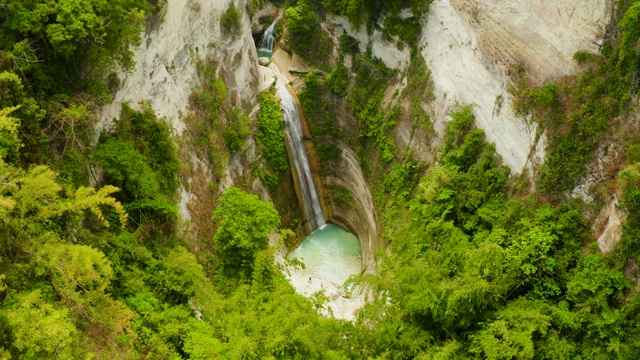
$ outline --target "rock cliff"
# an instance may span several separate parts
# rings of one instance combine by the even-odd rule
[[[571,56],[578,50],[598,52],[613,12],[613,0],[568,0],[554,3],[525,0],[434,0],[428,13],[421,19],[423,27],[417,48],[431,71],[435,98],[421,104],[430,115],[437,133],[442,135],[448,115],[456,104],[472,104],[477,126],[482,129],[513,172],[531,171],[544,160],[544,136],[535,125],[514,114],[511,104],[514,66],[522,66],[534,84],[540,84],[574,72],[577,68]],[[277,75],[286,83],[296,78],[287,71],[292,58],[281,51],[275,55],[276,65],[259,66],[252,31],[259,28],[248,13],[249,0],[168,0],[161,18],[154,24],[149,23],[142,45],[135,49],[136,67],[130,72],[120,72],[121,85],[112,102],[102,110],[98,127],[105,130],[119,114],[122,104],[127,102],[134,106],[143,101],[149,102],[157,114],[170,122],[179,139],[187,129],[186,116],[189,112],[190,96],[199,82],[196,59],[210,58],[217,66],[217,73],[229,87],[229,100],[233,106],[243,108],[254,121],[258,109],[257,94],[274,83]],[[337,159],[339,172],[325,177],[331,220],[355,232],[361,239],[365,265],[370,271],[374,264],[373,253],[379,248],[378,225],[369,185],[352,148],[341,143],[342,157]],[[400,74],[409,66],[411,53],[407,46],[402,49],[385,39],[381,31],[355,30],[344,17],[328,16],[323,27],[337,39],[343,29],[360,41],[361,50],[371,48],[371,53]],[[195,154],[187,154],[191,175],[182,178],[180,213],[184,219],[191,219],[190,205],[202,199],[206,192],[198,192],[192,182],[207,184],[212,176],[207,164]],[[246,166],[260,158],[254,141],[251,137],[243,151],[227,159],[222,189],[251,176]],[[433,161],[436,147],[412,138],[412,124],[400,122],[394,135],[399,149],[410,148],[423,161]],[[233,1],[241,13],[241,34],[232,36],[224,34],[220,24],[221,15]],[[385,103],[403,102],[391,94],[406,87],[406,79],[401,74],[390,87]],[[267,200],[268,194],[257,177],[252,180],[253,189]],[[331,191],[332,187],[348,191],[342,200],[337,199],[341,191]],[[274,15],[276,10],[269,4],[263,15]],[[355,119],[337,119],[342,124],[354,123]],[[434,137],[436,146],[442,137]]]
[[[134,49],[136,65],[132,72],[120,72],[121,85],[112,102],[102,110],[100,127],[107,127],[111,120],[118,117],[122,103],[128,102],[135,106],[140,101],[149,101],[159,118],[163,117],[170,121],[179,137],[185,129],[184,117],[188,111],[189,98],[198,80],[196,65],[196,59],[211,56],[218,64],[218,73],[223,74],[230,91],[231,100],[236,106],[246,101],[254,106],[257,102],[256,96],[257,74],[257,57],[251,33],[249,14],[242,12],[242,27],[240,36],[231,36],[223,34],[220,24],[220,16],[234,0],[192,0],[188,1],[168,1],[157,24],[149,26],[143,37],[142,45]],[[238,8],[244,9],[249,1],[246,0],[235,1]]]
[[[436,0],[432,3],[422,37],[423,53],[432,72],[436,91],[436,101],[432,107],[439,130],[444,129],[442,124],[450,107],[457,102],[473,104],[478,126],[486,131],[488,139],[493,142],[507,165],[515,172],[519,172],[529,163],[540,163],[544,158],[544,137],[536,144],[536,127],[515,116],[510,105],[512,97],[508,90],[512,84],[512,74],[516,65],[523,66],[532,82],[539,85],[576,71],[576,65],[572,58],[574,53],[579,50],[597,52],[611,18],[613,2],[606,0],[579,1],[575,0],[550,3],[524,0],[511,1],[463,0]]]

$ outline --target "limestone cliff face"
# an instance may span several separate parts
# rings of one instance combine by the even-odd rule
[[[530,171],[544,160],[544,137],[534,125],[515,115],[511,108],[512,71],[515,65],[523,66],[531,80],[537,85],[577,71],[572,55],[580,49],[597,53],[612,15],[614,0],[563,0],[558,2],[525,0],[433,0],[429,13],[424,16],[422,33],[416,46],[430,70],[435,98],[421,104],[431,117],[438,137],[414,136],[416,129],[410,121],[400,121],[392,134],[400,150],[410,149],[416,158],[428,163],[435,161],[448,115],[457,103],[473,105],[476,122],[513,172]],[[277,9],[269,5],[251,18],[246,9],[252,0],[168,0],[160,19],[147,27],[141,46],[134,49],[136,65],[131,72],[118,72],[121,88],[114,94],[114,101],[102,109],[97,130],[108,128],[119,115],[124,102],[135,108],[141,102],[149,102],[158,116],[169,120],[179,142],[188,135],[189,97],[200,82],[196,67],[197,59],[210,58],[217,64],[217,74],[227,83],[231,105],[244,109],[255,120],[258,109],[257,94],[273,85],[277,81],[292,82],[297,89],[303,81],[289,73],[292,57],[281,51],[274,53],[274,62],[267,67],[259,66],[252,31],[261,31],[256,19],[263,15],[275,16]],[[366,272],[375,271],[374,252],[381,248],[378,222],[370,188],[353,148],[354,141],[336,142],[342,151],[340,158],[331,161],[336,170],[318,181],[324,186],[320,191],[329,220],[354,232],[361,240],[363,260]],[[371,53],[399,74],[389,88],[382,105],[406,105],[400,95],[407,84],[406,71],[411,61],[409,46],[400,51],[395,42],[388,42],[379,30],[355,30],[345,18],[328,16],[322,27],[337,40],[344,30],[359,40],[361,51],[371,48]],[[179,204],[181,217],[189,227],[189,221],[208,225],[213,207],[209,183],[213,181],[211,165],[187,148],[180,154],[189,170],[182,175]],[[219,181],[220,191],[235,184],[243,184],[269,201],[269,195],[260,180],[251,173],[250,166],[261,158],[253,136],[249,138],[243,150],[225,160],[224,177]],[[619,238],[624,214],[618,210],[616,201],[612,200],[601,212],[596,222],[600,245],[606,253]],[[290,220],[299,216],[291,179],[272,200],[280,204],[283,217]],[[233,1],[241,15],[241,34],[236,36],[224,34],[220,25],[220,17]],[[344,110],[337,120],[341,127],[357,133],[358,122]]]
[[[457,103],[472,104],[477,126],[485,130],[488,140],[494,143],[505,163],[516,173],[544,160],[544,135],[537,134],[537,128],[518,117],[511,110],[509,88],[512,84],[511,72],[516,64],[524,66],[529,77],[538,85],[577,70],[571,56],[578,50],[597,52],[612,14],[613,0],[564,0],[560,2],[539,2],[528,0],[434,0],[423,20],[423,32],[417,45],[431,72],[434,88],[435,99],[421,105],[430,113],[436,132],[442,134],[448,115]],[[188,129],[185,119],[189,109],[189,97],[198,82],[195,59],[210,57],[218,64],[218,74],[227,83],[231,103],[255,115],[258,109],[256,93],[271,86],[275,80],[273,67],[259,67],[252,34],[252,22],[246,10],[249,0],[168,0],[161,20],[147,28],[142,45],[135,50],[136,67],[129,73],[120,72],[121,85],[112,102],[101,111],[99,129],[110,127],[112,118],[118,118],[122,103],[128,102],[135,108],[140,101],[148,101],[159,116],[170,121],[178,138]],[[340,172],[325,179],[332,220],[354,231],[361,237],[366,265],[373,264],[373,252],[378,248],[377,222],[369,188],[351,148],[342,143],[343,156],[338,160]],[[354,30],[345,18],[330,16],[322,26],[337,37],[345,30],[360,41],[361,51],[370,46],[373,56],[382,59],[387,66],[403,74],[410,62],[410,52],[407,46],[402,50],[384,39],[380,31]],[[225,188],[244,178],[253,181],[253,191],[269,197],[258,179],[253,179],[246,165],[260,158],[252,138],[244,150],[228,159],[221,187]],[[187,221],[191,216],[189,206],[203,197],[190,182],[197,181],[207,184],[212,176],[207,164],[192,154],[188,160],[192,168],[191,177],[182,179],[180,213]],[[410,148],[419,159],[429,162],[435,158],[439,137],[428,145],[422,137],[414,137],[411,123],[399,122],[393,135],[400,149]],[[241,13],[242,33],[238,36],[225,35],[220,27],[220,17],[232,2]],[[403,101],[392,96],[406,87],[406,79],[401,75],[390,86],[386,104]],[[287,82],[294,79],[286,67],[279,70]],[[352,120],[338,119],[341,124],[357,126]],[[340,202],[338,188],[348,192]],[[263,14],[273,15],[275,9],[270,6]]]
[[[572,58],[573,54],[580,50],[596,52],[610,19],[613,2],[609,0],[569,0],[557,2],[540,2],[525,0],[435,0],[431,6],[422,37],[423,54],[432,72],[436,93],[436,100],[432,106],[437,129],[442,131],[447,112],[455,102],[473,104],[478,126],[486,131],[488,140],[495,143],[506,164],[515,172],[520,172],[528,165],[544,161],[544,138],[536,144],[536,127],[528,125],[514,114],[510,105],[512,98],[508,91],[512,83],[511,74],[515,65],[523,66],[534,83],[539,85],[576,71],[576,65]]]
[[[244,184],[268,200],[268,194],[259,179],[254,179],[248,166],[259,157],[253,137],[249,138],[245,147],[241,152],[220,160],[223,164],[223,173],[214,175],[206,154],[199,153],[190,146],[194,129],[190,129],[187,120],[190,110],[190,97],[193,91],[201,87],[197,66],[199,59],[209,59],[216,67],[216,75],[224,80],[228,88],[230,105],[249,113],[258,111],[258,62],[251,30],[251,19],[245,10],[250,0],[168,0],[157,19],[148,24],[141,45],[133,50],[136,66],[129,72],[119,71],[120,86],[111,103],[101,110],[98,130],[111,127],[114,118],[118,118],[123,103],[128,103],[135,108],[142,102],[148,102],[159,118],[165,118],[172,126],[184,165],[180,175],[181,186],[179,190],[179,213],[185,230],[205,242],[211,237],[211,214],[216,194],[209,184],[216,181],[221,191],[235,184]],[[233,2],[240,13],[241,30],[239,35],[225,34],[221,28],[221,16]]]
[[[427,15],[423,19],[423,32],[417,47],[424,57],[431,72],[435,90],[435,100],[423,106],[429,109],[437,131],[442,134],[448,115],[457,103],[473,104],[477,126],[485,130],[488,140],[495,143],[498,152],[512,171],[518,173],[544,160],[544,136],[536,136],[536,128],[514,114],[510,105],[512,97],[509,93],[514,65],[523,66],[534,84],[539,85],[577,71],[572,56],[578,50],[597,52],[611,18],[613,0],[569,0],[558,2],[539,2],[527,0],[434,0]],[[380,58],[390,68],[404,71],[409,63],[409,49],[398,50],[395,44],[385,41],[378,31],[368,34],[365,30],[355,31],[344,18],[329,17],[329,21],[341,34],[343,29],[360,41],[361,51],[371,46],[373,56]],[[399,148],[410,147],[418,157],[424,160],[432,157],[427,146],[412,140],[410,124],[399,123],[395,135]],[[405,79],[400,78],[397,84],[391,86],[389,96],[406,85]]]
[[[515,173],[532,172],[536,164],[542,164],[545,156],[545,136],[535,125],[516,115],[511,107],[512,99],[509,89],[514,83],[513,74],[515,65],[523,68],[533,84],[540,85],[575,72],[578,68],[572,56],[578,51],[598,52],[602,43],[613,14],[614,0],[568,0],[557,2],[539,2],[527,0],[434,0],[429,11],[422,20],[423,30],[417,47],[426,61],[433,82],[435,99],[423,102],[423,106],[430,114],[438,135],[426,144],[423,136],[414,136],[415,127],[408,120],[397,122],[393,135],[399,149],[409,148],[415,157],[428,163],[434,161],[449,114],[457,104],[472,104],[477,126],[484,130],[489,141],[494,143],[505,164]],[[402,51],[392,42],[386,41],[379,31],[355,30],[345,18],[329,16],[325,27],[331,32],[340,35],[343,30],[360,41],[360,50],[370,48],[373,56],[379,58],[389,67],[399,72],[396,82],[390,85],[384,105],[402,105],[403,98],[395,98],[392,94],[401,93],[408,83],[404,73],[410,63],[410,53],[406,45]]]
[[[534,146],[536,128],[527,124],[521,119],[516,117],[510,106],[511,96],[508,92],[509,80],[487,60],[479,46],[481,28],[475,28],[467,18],[448,0],[437,0],[432,3],[422,35],[422,53],[431,71],[435,89],[435,99],[431,106],[436,129],[439,133],[443,133],[445,124],[448,119],[448,115],[457,103],[473,105],[473,110],[476,117],[476,125],[484,130],[489,141],[495,143],[498,153],[502,156],[505,163],[515,172],[520,172],[526,166],[529,154]],[[543,160],[543,151],[539,147],[537,156]]]
[[[189,97],[197,83],[196,58],[211,57],[217,61],[220,73],[229,87],[232,101],[238,106],[243,101],[256,104],[257,57],[251,34],[251,27],[248,14],[243,13],[242,21],[242,34],[238,36],[224,35],[220,27],[220,17],[233,1],[239,9],[244,9],[248,0],[195,0],[185,1],[169,0],[157,25],[153,26],[144,33],[142,45],[134,49],[136,65],[132,72],[119,74],[121,81],[121,87],[114,97],[114,101],[103,109],[100,127],[108,126],[111,120],[118,117],[122,103],[129,102],[134,105],[141,101],[149,101],[159,117],[165,117],[171,123],[179,136],[185,129],[184,117],[188,111]]]
[[[495,65],[506,76],[514,65],[520,63],[525,66],[532,81],[538,85],[555,79],[559,76],[575,72],[576,65],[572,58],[576,51],[597,52],[611,18],[614,2],[609,0],[566,0],[554,2],[547,2],[524,0],[510,1],[500,0],[496,1],[482,0],[452,0],[451,4],[461,13],[472,29],[478,35],[477,46],[485,58]]]
[[[432,73],[435,88],[436,99],[431,105],[437,129],[442,132],[449,111],[456,102],[473,104],[477,126],[485,130],[488,140],[495,143],[498,152],[514,173],[529,169],[544,160],[544,133],[537,141],[536,128],[515,115],[511,108],[512,97],[508,90],[513,84],[512,74],[516,65],[523,67],[533,84],[540,85],[577,71],[577,66],[572,57],[578,51],[598,52],[612,19],[615,2],[611,0],[566,0],[555,2],[544,2],[524,0],[435,0],[432,5],[422,34],[423,54]],[[621,222],[625,214],[618,209],[615,198],[605,205],[596,219],[593,231],[603,252],[608,252],[621,237]],[[596,160],[571,196],[589,202],[593,200],[589,193],[591,185],[604,178],[598,175],[604,166]],[[596,154],[597,159],[615,158],[618,153],[614,151],[612,155]]]
[[[165,118],[172,126],[179,141],[190,131],[186,118],[189,112],[189,97],[199,84],[196,66],[197,59],[210,58],[217,64],[217,74],[227,83],[231,104],[252,113],[253,120],[258,110],[257,94],[273,85],[277,73],[287,82],[295,79],[288,71],[288,66],[280,71],[272,65],[268,68],[259,66],[252,31],[257,29],[256,20],[263,15],[274,16],[278,10],[270,4],[253,16],[253,22],[246,10],[249,0],[192,0],[188,1],[168,0],[158,24],[150,25],[143,35],[143,44],[134,50],[136,65],[131,72],[118,72],[122,84],[114,97],[114,101],[101,110],[99,129],[110,128],[113,118],[118,118],[123,103],[129,103],[135,108],[141,102],[148,102],[160,118]],[[370,193],[356,159],[353,155],[344,175],[348,185],[357,184],[352,196],[359,201],[353,204],[357,209],[331,206],[329,197],[323,197],[329,215],[334,214],[336,222],[350,229],[363,238],[364,257],[370,264],[377,244],[373,239],[376,235],[376,225]],[[211,195],[208,184],[213,178],[209,164],[197,154],[183,148],[183,158],[191,169],[189,175],[181,178],[179,208],[182,219],[188,222],[210,222],[206,215],[199,219],[195,218],[198,212],[208,213],[211,209],[202,209],[203,205]],[[231,155],[225,166],[225,175],[220,184],[221,190],[252,177],[248,165],[260,158],[254,139],[250,138],[241,153]],[[224,34],[220,26],[220,17],[233,1],[241,15],[242,32],[238,37]],[[288,187],[272,199],[287,209],[280,209],[285,221],[293,219],[299,211],[288,209],[297,205],[292,183],[288,181],[283,186]],[[249,186],[265,200],[269,200],[269,194],[257,177]],[[320,193],[328,193],[324,187]],[[353,154],[348,148],[345,153]]]
[[[361,244],[364,272],[371,272],[375,270],[374,252],[380,248],[376,214],[372,198],[371,191],[363,173],[355,153],[347,146],[341,145],[342,152],[341,157],[338,161],[338,165],[343,171],[327,177],[325,181],[329,191],[330,198],[329,202],[332,210],[332,221],[344,227],[358,235]],[[346,193],[334,189],[343,189]]]

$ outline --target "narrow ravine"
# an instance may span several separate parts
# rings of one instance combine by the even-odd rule
[[[324,314],[353,321],[357,312],[364,304],[364,297],[356,288],[352,294],[344,289],[344,284],[347,279],[362,272],[361,244],[356,236],[333,224],[327,224],[318,196],[304,142],[301,111],[296,100],[284,82],[279,78],[278,86],[284,118],[286,132],[293,164],[296,172],[300,194],[310,233],[296,249],[285,257],[290,260],[296,260],[305,266],[291,266],[287,267],[289,280],[299,294],[309,297],[320,291],[328,299],[324,308],[318,309]]]
[[[287,84],[287,78],[282,74],[285,70],[270,62],[274,52],[280,50],[274,48],[276,41],[274,34],[277,19],[264,33],[257,49],[261,65],[269,64],[269,69],[276,75],[276,87],[281,103],[284,120],[284,127],[296,184],[299,190],[298,194],[304,215],[302,226],[306,226],[309,234],[296,249],[287,254],[285,250],[277,256],[277,261],[285,266],[287,278],[299,294],[309,297],[319,293],[323,294],[327,300],[323,307],[318,309],[323,314],[343,319],[354,320],[357,312],[365,303],[365,297],[357,288],[350,292],[344,288],[344,284],[351,276],[361,274],[363,267],[360,240],[353,234],[336,225],[326,222],[308,155],[307,136],[303,130],[304,119],[297,101]],[[292,263],[303,264],[295,266]]]

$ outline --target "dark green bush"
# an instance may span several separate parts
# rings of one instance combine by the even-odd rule
[[[223,30],[230,34],[239,35],[242,33],[241,22],[241,15],[237,9],[234,2],[232,2],[225,12],[221,15],[221,26]]]
[[[348,82],[348,69],[343,65],[339,65],[333,69],[326,79],[325,82],[331,89],[335,94],[342,96],[346,95],[346,91]]]
[[[257,122],[258,131],[257,138],[263,148],[264,155],[270,165],[275,172],[284,172],[288,167],[288,158],[285,146],[284,127],[284,120],[275,96],[268,90],[259,94],[259,98],[261,106]]]
[[[356,39],[347,34],[345,30],[339,39],[340,51],[343,55],[347,54],[354,55],[360,53],[359,44],[359,40]]]
[[[178,186],[178,173],[180,166],[180,161],[178,158],[176,146],[171,136],[172,131],[169,125],[163,121],[158,119],[153,110],[148,104],[144,104],[141,111],[137,111],[130,108],[129,104],[124,104],[122,110],[120,119],[116,121],[116,126],[115,135],[121,139],[129,140],[133,143],[137,151],[144,156],[149,165],[157,175],[157,181],[160,187],[160,191],[169,196],[173,196]]]
[[[419,17],[411,17],[403,19],[398,16],[388,16],[384,18],[383,27],[383,31],[388,36],[397,36],[402,41],[411,46],[414,46],[417,42],[422,30]]]
[[[231,113],[228,123],[223,132],[224,141],[230,153],[234,153],[241,149],[245,142],[246,138],[250,133],[249,122],[249,117],[245,114],[241,114],[239,109],[234,109]]]

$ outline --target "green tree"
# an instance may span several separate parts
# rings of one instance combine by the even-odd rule
[[[269,240],[269,235],[275,232],[279,224],[278,214],[271,204],[261,201],[257,196],[245,192],[237,188],[233,187],[227,190],[220,199],[220,204],[214,213],[213,219],[217,224],[217,229],[213,240],[217,244],[220,255],[220,260],[223,269],[228,276],[250,279],[256,255],[259,251],[267,248]]]
[[[3,108],[17,106],[21,104],[25,97],[24,92],[24,87],[20,78],[15,74],[11,72],[5,71],[0,74],[0,109]]]
[[[102,167],[105,181],[122,189],[122,193],[118,195],[121,200],[128,203],[136,200],[147,199],[151,199],[158,195],[160,190],[156,175],[149,166],[144,158],[135,148],[133,143],[116,138],[110,138],[104,143],[99,145],[95,155],[97,162]]]
[[[331,89],[335,93],[341,96],[346,95],[346,91],[348,80],[348,69],[343,65],[339,65],[333,69],[326,79],[326,83]]]
[[[22,149],[21,153],[23,161],[33,162],[35,159],[41,160],[50,150],[47,146],[49,142],[41,128],[42,122],[45,117],[46,111],[40,107],[34,99],[27,96],[27,93],[20,77],[13,73],[5,71],[0,74],[0,110],[7,108],[11,108],[11,118],[15,119],[14,123],[18,125],[20,129],[18,133]],[[6,160],[11,163],[16,163],[18,156],[10,151]],[[11,142],[8,138],[4,138],[2,142],[8,145],[7,141]]]
[[[53,286],[63,303],[67,305],[77,317],[91,324],[96,324],[102,327],[105,336],[114,337],[122,334],[127,326],[133,315],[130,310],[125,309],[120,302],[112,299],[106,291],[113,276],[113,271],[109,261],[102,252],[86,245],[64,244],[49,242],[40,247],[33,259],[36,264],[35,268],[38,275],[50,278]]]
[[[28,359],[37,359],[58,357],[64,359],[73,359],[74,349],[78,347],[76,340],[77,330],[67,308],[59,308],[42,299],[40,291],[36,290],[27,293],[14,295],[4,301],[4,307],[0,310],[0,314],[5,315],[11,331],[12,345],[18,352],[19,358]]]
[[[536,354],[535,338],[546,334],[549,327],[551,318],[547,313],[546,306],[541,302],[529,301],[524,297],[512,302],[505,308],[497,312],[496,320],[486,325],[484,330],[472,335],[470,351],[484,358],[493,360],[506,359],[534,359]]]
[[[4,170],[4,182],[0,192],[5,200],[5,209],[11,215],[1,220],[9,222],[16,220],[26,229],[30,225],[21,221],[25,218],[29,218],[34,221],[46,224],[53,222],[59,217],[66,214],[81,216],[86,211],[92,212],[106,226],[110,225],[104,216],[102,206],[110,206],[118,213],[120,222],[125,225],[127,216],[121,205],[110,195],[119,190],[112,186],[106,186],[98,190],[88,187],[80,187],[74,191],[67,189],[67,194],[62,193],[63,188],[57,181],[56,173],[45,166],[36,166],[25,172],[21,170],[8,167],[0,162],[0,173]]]
[[[45,39],[55,52],[69,59],[73,56],[78,54],[78,50],[86,51],[87,47],[95,54],[100,53],[107,58],[119,61],[126,66],[132,66],[132,53],[130,49],[131,45],[139,44],[145,13],[153,7],[145,0],[118,0],[114,1],[100,0],[64,0],[54,1],[32,0],[28,1],[14,0],[9,0],[5,7],[6,11],[4,27],[19,34],[37,39]]]
[[[596,310],[606,309],[615,302],[625,289],[629,287],[629,282],[623,273],[614,269],[609,268],[600,254],[590,254],[583,257],[577,267],[571,272],[571,278],[567,284],[567,299],[572,302],[582,307],[587,307]]]
[[[51,100],[48,108],[49,112],[48,117],[47,126],[44,130],[50,137],[54,141],[60,143],[62,147],[61,154],[62,158],[69,151],[75,149],[79,151],[86,150],[90,143],[94,125],[96,118],[95,112],[90,109],[90,107],[84,104],[77,104],[70,102],[68,106]]]
[[[0,109],[0,161],[15,164],[19,161],[19,149],[21,146],[21,142],[19,138],[19,120],[11,116],[11,113],[18,109],[17,107],[8,108]]]

